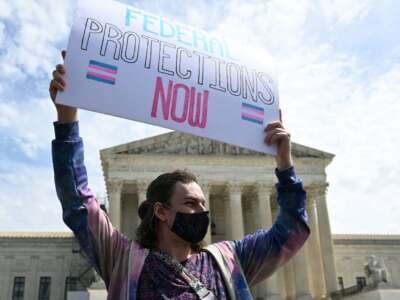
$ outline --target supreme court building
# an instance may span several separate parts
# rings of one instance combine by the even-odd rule
[[[139,204],[146,199],[146,189],[149,183],[161,173],[181,169],[189,169],[197,175],[206,198],[212,222],[206,237],[207,244],[226,239],[239,239],[259,228],[270,228],[277,213],[277,206],[275,186],[276,180],[274,172],[276,164],[273,156],[264,154],[204,138],[177,132],[169,133],[102,150],[101,155],[103,170],[107,188],[110,216],[113,224],[130,237],[134,238],[134,231],[138,222],[137,209]],[[293,155],[297,174],[302,180],[308,196],[307,209],[311,234],[305,246],[292,260],[268,279],[253,289],[254,298],[271,299],[323,299],[332,292],[339,290],[332,237],[326,201],[327,182],[325,169],[335,156],[328,153],[293,143]],[[351,278],[343,275],[341,279],[341,284],[351,285]],[[360,267],[357,274],[363,276],[363,271]],[[342,264],[342,257],[338,257],[338,264]]]
[[[270,228],[277,214],[275,166],[275,160],[272,156],[229,145],[204,138],[176,132],[165,134],[101,150],[100,154],[107,191],[108,213],[114,226],[131,238],[135,238],[135,230],[139,222],[137,207],[146,197],[146,189],[149,183],[160,174],[178,169],[188,169],[197,175],[209,206],[212,224],[205,238],[207,243],[228,239],[239,239],[259,228]],[[297,175],[302,179],[308,198],[307,209],[311,234],[306,244],[298,254],[269,278],[252,289],[254,299],[288,300],[307,299],[329,299],[332,292],[359,284],[366,280],[364,272],[366,257],[372,254],[384,259],[388,268],[391,287],[400,289],[400,235],[331,235],[326,199],[326,194],[328,186],[325,169],[333,158],[331,154],[294,143],[292,151]],[[0,233],[0,299],[29,299],[68,300],[68,291],[79,290],[92,290],[94,275],[71,233]],[[96,289],[101,289],[101,284],[96,283]]]

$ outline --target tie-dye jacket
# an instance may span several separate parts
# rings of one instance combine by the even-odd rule
[[[52,141],[52,152],[56,190],[63,209],[63,220],[72,231],[96,270],[105,282],[108,292],[108,298],[113,300],[124,299],[137,299],[137,287],[140,275],[148,250],[140,246],[138,242],[129,239],[114,229],[107,215],[100,207],[95,195],[88,186],[88,181],[84,161],[83,142],[79,135],[78,122],[66,124],[54,122],[56,139]],[[278,195],[279,213],[273,225],[269,230],[261,229],[252,234],[245,236],[242,240],[218,242],[206,248],[216,259],[223,275],[225,283],[231,299],[252,299],[249,287],[265,279],[292,257],[304,244],[310,233],[307,223],[307,216],[305,208],[306,194],[299,179],[295,176],[294,169],[291,168],[281,172],[276,172],[278,179],[277,189]]]

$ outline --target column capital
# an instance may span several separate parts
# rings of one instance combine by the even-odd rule
[[[231,232],[229,238],[234,240],[243,238],[244,234],[243,212],[242,205],[242,186],[241,182],[237,181],[230,181],[225,183],[228,190],[229,198],[228,207],[229,207],[228,211],[230,219]]]
[[[138,180],[137,182],[136,180],[136,184],[138,191],[139,192],[146,192],[149,184],[149,182],[144,180]]]
[[[324,183],[320,184],[312,184],[304,187],[305,191],[311,195],[312,196],[324,194],[326,193],[329,186],[329,183]]]
[[[238,181],[230,181],[225,183],[225,186],[228,188],[229,192],[237,193],[241,193],[242,190],[244,185],[242,182]]]
[[[268,191],[270,193],[273,189],[274,188],[272,183],[262,182],[256,182],[254,185],[257,190],[257,191],[261,191],[265,192]]]
[[[106,183],[107,189],[108,194],[120,193],[122,190],[123,185],[123,181],[109,181]]]

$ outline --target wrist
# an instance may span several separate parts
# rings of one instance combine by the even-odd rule
[[[277,165],[278,172],[279,171],[283,171],[288,169],[294,166],[293,165],[292,163],[288,163],[288,164]]]
[[[280,172],[281,171],[285,170],[293,166],[293,162],[291,156],[288,157],[284,159],[278,157],[276,158],[277,168]]]
[[[77,109],[73,107],[63,106],[65,105],[60,105],[58,106],[57,107],[57,114],[58,122],[63,123],[69,123],[76,122],[78,119],[77,113]]]

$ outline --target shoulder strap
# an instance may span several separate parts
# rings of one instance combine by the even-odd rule
[[[137,288],[139,280],[140,275],[146,258],[148,256],[149,250],[140,246],[138,242],[132,240],[130,249],[129,254],[128,271],[127,300],[136,299]]]
[[[228,288],[229,290],[229,295],[231,299],[235,299],[246,300],[253,299],[250,289],[248,285],[240,263],[239,259],[236,254],[233,243],[232,241],[223,241],[207,246],[205,249],[209,251],[215,258],[221,270]]]
[[[231,254],[229,254],[229,245],[226,245],[227,248],[225,252],[223,249],[224,254],[222,253],[220,248],[215,244],[211,244],[204,248],[207,251],[212,254],[217,263],[219,267],[228,290],[229,296],[231,300],[236,300],[234,281],[232,276],[233,268],[233,262],[229,260],[231,260]]]

